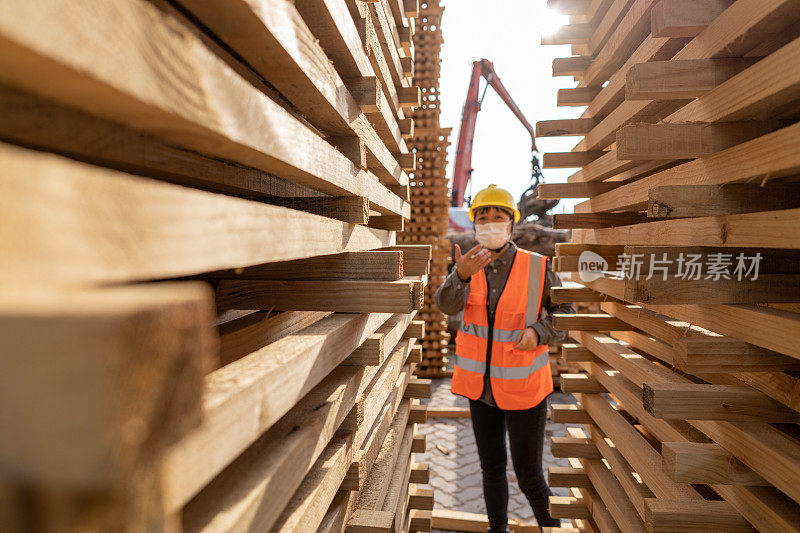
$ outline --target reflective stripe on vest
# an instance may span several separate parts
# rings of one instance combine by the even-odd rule
[[[526,379],[533,373],[545,367],[549,362],[549,351],[544,351],[542,354],[538,355],[530,365],[515,367],[506,367],[490,365],[490,377],[501,379]],[[456,352],[454,365],[462,369],[483,374],[486,370],[486,366],[485,362],[473,360],[465,357],[461,357]]]

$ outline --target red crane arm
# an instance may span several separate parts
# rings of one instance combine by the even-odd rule
[[[472,171],[471,162],[475,128],[478,111],[480,111],[482,98],[479,94],[480,77],[484,77],[529,132],[532,143],[532,151],[536,153],[535,131],[531,124],[527,121],[501,82],[494,69],[492,62],[486,59],[473,62],[473,69],[463,110],[454,170],[452,197],[452,205],[456,207],[463,206],[466,187]]]

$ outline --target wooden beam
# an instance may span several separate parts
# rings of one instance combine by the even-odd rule
[[[237,75],[226,63],[211,52],[192,31],[153,5],[127,0],[110,5],[98,1],[96,5],[83,4],[91,16],[67,10],[56,1],[46,10],[44,5],[17,4],[4,20],[25,20],[29,23],[0,27],[0,35],[14,52],[3,55],[0,77],[4,82],[66,105],[136,128],[188,149],[261,169],[334,196],[366,196],[374,207],[392,213],[402,210],[402,201],[391,193],[370,174],[362,170],[281,107]],[[70,47],[78,35],[102,42],[116,41],[119,51],[100,60],[91,53],[71,54]],[[148,68],[131,68],[131,57],[139,57]],[[40,84],[40,75],[49,75],[60,83]],[[30,69],[19,69],[19,57],[25,53]],[[146,58],[142,54],[154,46],[163,52]],[[275,139],[291,138],[296,141],[291,147]],[[52,19],[44,17],[44,13],[61,13]],[[184,69],[179,77],[174,75],[177,68]],[[107,20],[107,24],[96,24],[97,20]],[[247,112],[242,112],[243,101],[247,106]]]
[[[644,222],[653,221],[652,217],[648,217],[646,214],[637,212],[626,212],[622,213],[577,213],[559,214],[553,215],[553,229],[599,228],[622,226]]]
[[[663,469],[674,481],[697,484],[712,484],[758,486],[770,486],[766,481],[716,443],[665,442],[662,446]]]
[[[386,359],[394,352],[395,348],[402,339],[402,333],[407,327],[413,315],[409,314],[398,313],[389,319],[348,356],[341,364],[351,366],[367,366],[382,365]]]
[[[645,383],[643,389],[643,404],[648,413],[657,418],[687,420],[717,420],[751,422],[796,423],[800,421],[800,413],[747,386],[664,383]]]
[[[596,125],[597,121],[591,118],[581,118],[577,119],[564,119],[540,121],[536,123],[536,137],[542,137],[571,136],[580,136],[587,133]]]
[[[543,156],[543,168],[575,168],[585,166],[605,154],[601,151],[591,151],[589,152],[575,152],[545,153]]]
[[[261,435],[297,404],[297,399],[303,397],[322,381],[356,348],[391,317],[387,314],[376,313],[359,315],[333,314],[294,334],[286,336],[208,375],[205,381],[203,396],[204,423],[171,448],[164,460],[164,495],[167,509],[178,509],[184,505]],[[230,383],[237,383],[237,387],[231,387]]]
[[[9,277],[19,282],[29,279],[56,284],[115,283],[134,280],[170,278],[247,265],[392,245],[390,234],[280,207],[193,190],[82,164],[57,156],[0,145],[4,166],[1,174],[7,186],[0,218],[2,225],[15,224],[15,240],[0,245],[0,264]],[[92,195],[70,194],[91,187]],[[48,176],[48,180],[30,180],[31,175]],[[75,226],[65,227],[62,220],[75,220]],[[319,240],[321,234],[342,237]],[[237,233],[237,240],[229,239],[231,232]]]
[[[585,347],[579,344],[570,343],[566,343],[561,345],[561,351],[562,359],[566,362],[596,362],[598,359],[592,352]]]
[[[286,336],[291,335],[332,314],[328,312],[289,312],[281,313],[255,312],[218,326],[220,341],[220,356],[219,367],[225,366]]]
[[[424,286],[421,281],[365,281],[341,280],[313,281],[247,280],[241,281],[223,280],[218,284],[216,292],[218,309],[268,309],[316,311],[409,313],[422,307]]]
[[[733,122],[716,124],[712,123],[629,124],[622,127],[617,133],[617,158],[627,160],[648,160],[687,159],[705,157],[772,132],[781,126],[780,122],[774,121],[759,122],[749,121],[737,123]]]
[[[383,250],[403,251],[403,260],[404,274],[407,276],[421,276],[429,274],[429,265],[432,255],[432,245],[424,244],[422,245],[400,245],[383,248]]]
[[[208,288],[198,282],[160,284],[59,293],[54,291],[32,293],[6,287],[0,300],[0,397],[3,405],[0,416],[4,437],[0,441],[0,464],[5,480],[36,486],[91,493],[113,500],[112,494],[128,493],[126,502],[106,502],[103,512],[118,521],[123,508],[126,516],[142,520],[164,520],[162,502],[151,493],[158,488],[145,479],[154,474],[164,450],[196,427],[201,421],[200,402],[203,375],[215,365],[217,344],[213,328],[213,311]],[[141,488],[129,484],[140,475]],[[149,510],[133,506],[146,504]]]
[[[487,515],[454,510],[435,508],[432,513],[432,517],[431,528],[439,530],[456,531],[478,533],[485,533],[489,526]],[[513,518],[509,520],[509,528],[512,533],[541,533],[540,527],[534,525],[521,523]]]
[[[626,77],[625,100],[661,100],[698,98],[708,93],[757,62],[760,58],[741,57],[743,58],[723,58],[659,61],[635,64],[628,71]]]
[[[590,56],[572,56],[574,57],[555,58],[552,63],[552,76],[582,76],[591,63],[593,58]]]
[[[552,487],[561,487],[592,488],[591,483],[584,469],[572,467],[548,467],[548,484]]]
[[[587,313],[573,314],[566,314],[556,313],[552,315],[553,317],[553,325],[555,329],[566,331],[570,330],[593,331],[621,331],[633,329],[629,324],[615,317],[605,314],[591,314]]]
[[[733,338],[718,336],[720,337],[688,337],[676,339],[672,344],[675,349],[674,354],[674,366],[680,370],[692,374],[707,372],[718,373],[745,372],[792,371],[800,371],[800,362],[796,359]]]
[[[658,304],[681,304],[692,303],[715,304],[750,304],[792,302],[800,301],[800,274],[759,274],[756,279],[753,275],[743,275],[741,280],[731,269],[730,279],[713,279],[713,274],[706,274],[703,279],[686,279],[682,276],[666,276],[658,273],[650,279],[644,277],[625,279],[625,301]],[[735,268],[735,262],[731,261],[731,266]]]
[[[469,408],[457,407],[429,407],[427,411],[427,418],[470,418],[470,412]]]
[[[570,496],[549,496],[549,510],[551,517],[559,519],[587,519],[591,517],[591,514],[583,501],[583,498],[578,498]]]
[[[256,5],[240,0],[229,5],[225,17],[220,17],[215,5],[200,0],[181,0],[181,5],[215,34],[253,69],[278,90],[316,127],[325,134],[333,136],[352,136],[360,140],[370,153],[374,162],[370,167],[386,183],[404,183],[408,180],[353,98],[345,91],[339,90],[344,84],[315,37],[303,21],[293,4],[284,0],[262,0]]]
[[[591,197],[611,191],[619,187],[621,183],[604,183],[553,183],[549,184],[543,183],[539,184],[538,189],[538,199],[583,198]]]
[[[406,389],[405,397],[412,398],[429,398],[431,394],[431,380],[429,379],[412,378],[409,382]]]
[[[596,380],[586,374],[572,374],[562,373],[560,376],[560,387],[563,393],[603,393],[608,391]]]
[[[281,280],[313,281],[349,279],[395,281],[403,278],[403,256],[401,251],[371,251],[347,252],[339,254],[326,255],[290,261],[262,264],[241,269],[220,271],[208,274],[202,277],[216,279]]]
[[[772,183],[764,185],[744,183],[730,183],[721,185],[672,185],[652,187],[649,191],[648,216],[657,217],[685,217],[714,216],[794,208],[800,207],[800,184],[792,183]]]
[[[425,335],[425,321],[421,320],[415,320],[411,321],[406,329],[403,333],[402,338],[405,339],[422,339]]]
[[[653,9],[651,13],[651,32],[654,37],[668,37],[672,38],[681,37],[694,37],[698,35],[714,21],[726,9],[732,5],[734,0],[662,0]]]
[[[714,217],[703,217],[669,220],[612,228],[573,231],[574,240],[588,244],[620,244],[629,245],[694,246],[755,247],[800,249],[800,239],[793,230],[797,218],[800,214],[800,209],[787,209],[783,210]]]
[[[684,531],[688,528],[693,528],[697,530],[712,530],[736,532],[756,532],[755,528],[741,517],[739,512],[727,502],[720,501],[698,500],[688,501],[684,500],[648,499],[645,502],[645,525],[649,531]]]
[[[602,458],[595,445],[587,438],[562,437],[554,436],[550,440],[551,449],[554,457],[575,458],[598,459]]]
[[[602,89],[601,87],[579,87],[575,88],[569,88],[559,89],[557,95],[557,106],[584,106],[589,105]]]
[[[550,406],[550,418],[553,423],[564,424],[587,424],[592,423],[591,417],[580,406],[573,404],[554,404]]]
[[[369,218],[368,199],[355,196],[343,197],[306,197],[274,198],[266,199],[265,203],[281,206],[335,219],[354,224],[367,224]]]

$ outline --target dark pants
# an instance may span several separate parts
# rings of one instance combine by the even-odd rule
[[[508,431],[512,461],[520,488],[529,502],[540,527],[560,526],[560,521],[551,518],[548,509],[548,498],[551,494],[542,470],[542,455],[547,405],[546,398],[538,406],[525,410],[503,410],[478,401],[470,400],[470,412],[483,478],[483,491],[490,527],[506,526],[508,522],[507,510],[508,502],[507,458],[505,436]]]

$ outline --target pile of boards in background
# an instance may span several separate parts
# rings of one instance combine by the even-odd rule
[[[554,60],[554,74],[576,76],[577,87],[559,90],[559,105],[588,106],[580,119],[539,122],[538,134],[582,136],[571,153],[544,155],[545,163],[581,167],[565,184],[542,185],[541,197],[589,197],[570,214],[556,216],[556,226],[573,228],[573,242],[557,245],[556,271],[585,273],[585,288],[555,288],[552,297],[577,302],[600,302],[602,313],[555,316],[555,326],[568,331],[575,344],[562,346],[565,360],[580,363],[589,374],[562,377],[563,391],[576,393],[579,405],[553,407],[552,420],[583,424],[585,429],[571,428],[569,437],[552,439],[553,455],[570,458],[571,467],[550,469],[550,485],[572,488],[572,496],[551,499],[552,515],[572,519],[580,531],[800,531],[800,304],[800,183],[800,123],[800,3],[789,0],[565,0],[549,2],[571,13],[571,23],[546,40],[553,44],[572,43],[574,56]]]
[[[412,130],[411,110],[420,104],[420,89],[412,84],[414,1],[299,0],[126,0],[36,1],[0,0],[0,270],[3,274],[0,304],[0,521],[1,531],[428,531],[433,500],[426,467],[412,460],[426,445],[414,428],[427,417],[418,399],[429,395],[431,382],[411,376],[420,358],[424,324],[414,318],[423,301],[431,254],[429,245],[396,246],[396,232],[410,216],[408,172],[415,166],[405,140]]]
[[[414,134],[409,144],[416,157],[416,167],[410,176],[411,192],[411,219],[404,231],[398,235],[398,242],[409,244],[429,243],[432,248],[432,259],[424,305],[418,316],[425,321],[425,336],[421,339],[422,349],[422,361],[417,370],[417,375],[428,378],[443,377],[446,364],[446,356],[449,339],[445,315],[436,307],[434,299],[435,292],[447,276],[450,257],[450,245],[446,238],[449,218],[449,194],[446,173],[448,139],[451,128],[441,128],[439,120],[441,111],[439,93],[440,63],[440,50],[443,42],[441,24],[444,8],[438,0],[422,0],[414,36],[414,85],[420,87],[422,96],[422,105],[413,111]]]

